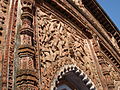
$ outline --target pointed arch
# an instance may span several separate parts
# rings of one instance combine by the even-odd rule
[[[66,65],[59,70],[61,71],[58,71],[56,76],[55,77],[55,78],[52,83],[51,86],[51,90],[57,90],[57,86],[62,78],[67,74],[68,76],[68,73],[72,72],[73,73],[81,80],[88,89],[89,90],[96,90],[95,86],[93,82],[91,80],[83,71],[79,69],[80,68],[75,65]]]

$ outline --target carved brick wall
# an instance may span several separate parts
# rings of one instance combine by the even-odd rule
[[[60,68],[64,66],[64,65],[68,65],[75,64],[89,76],[95,84],[97,88],[101,90],[103,89],[97,72],[97,68],[91,56],[88,42],[86,38],[82,35],[79,35],[73,27],[69,26],[69,25],[62,22],[55,16],[50,12],[48,11],[43,12],[43,11],[38,8],[37,9],[37,29],[39,33],[39,41],[40,53],[41,71],[41,85],[43,90],[47,90],[51,87],[51,83],[53,80],[56,74],[56,72],[60,70]]]
[[[76,72],[83,75],[85,79],[89,79],[88,81],[92,82],[93,89],[102,90],[117,90],[120,86],[119,82],[120,80],[119,67],[120,69],[119,60],[117,63],[117,55],[111,53],[113,49],[108,50],[108,48],[106,47],[103,48],[104,44],[107,46],[105,43],[100,43],[106,41],[101,35],[102,34],[96,31],[101,30],[103,35],[105,35],[108,39],[108,40],[112,39],[111,43],[116,49],[116,53],[120,49],[114,37],[108,33],[104,31],[104,29],[100,24],[85,7],[82,2],[82,0],[71,0],[68,5],[68,2],[62,3],[60,7],[55,6],[55,7],[60,10],[65,12],[61,14],[54,8],[54,4],[55,4],[56,0],[50,0],[55,3],[48,4],[48,0],[39,1],[31,0],[0,0],[0,80],[3,82],[0,82],[0,89],[5,90],[24,90],[28,89],[35,90],[41,89],[42,90],[47,90],[54,89],[51,87],[56,87],[56,82],[60,83],[56,79],[60,78],[58,74],[62,74],[67,72],[65,67],[67,66],[68,71],[74,70],[77,66],[82,72]],[[73,9],[72,5],[67,7],[70,3],[75,4],[79,12],[77,10]],[[72,19],[78,21],[74,23],[68,18],[73,16],[78,19]],[[65,15],[71,14],[71,15],[67,18],[62,15],[67,14]],[[74,14],[70,13],[74,10],[76,10]],[[81,25],[77,27],[76,23]],[[70,9],[71,6],[71,10],[69,11],[66,9]],[[75,66],[74,69],[71,65]],[[88,37],[90,33],[90,38]],[[60,0],[61,2],[64,0]]]

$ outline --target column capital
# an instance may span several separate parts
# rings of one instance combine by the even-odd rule
[[[32,12],[33,6],[35,5],[35,1],[33,0],[21,0],[21,3],[23,12]]]

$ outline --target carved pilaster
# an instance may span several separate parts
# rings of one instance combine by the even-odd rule
[[[101,67],[103,75],[107,85],[108,89],[109,90],[113,90],[114,88],[114,83],[110,75],[109,64],[107,63],[102,55],[100,48],[98,43],[96,42],[97,38],[98,37],[94,36],[94,42],[93,40],[94,44],[94,49],[98,59],[98,61]]]
[[[17,77],[15,78],[17,78],[16,82],[17,86],[17,90],[22,90],[20,89],[24,90],[28,89],[32,90],[35,89],[33,90],[38,90],[38,78],[37,73],[38,75],[36,68],[35,54],[35,50],[33,42],[34,35],[33,20],[33,12],[34,0],[21,0],[22,7],[22,11],[23,11],[21,15],[22,25],[19,31],[20,37],[20,45],[18,49],[19,63],[19,67],[17,73]]]

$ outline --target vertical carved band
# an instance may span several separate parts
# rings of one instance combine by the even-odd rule
[[[33,10],[34,4],[34,0],[21,0],[22,7],[22,11],[23,11],[21,15],[22,25],[19,31],[20,37],[20,45],[18,49],[19,63],[19,69],[17,71],[17,77],[16,75],[17,80],[16,82],[17,86],[17,90],[26,90],[26,88],[32,90],[38,90],[38,79],[36,67],[35,62],[36,64],[35,59],[35,50],[33,40],[34,35],[33,20],[33,15],[34,11]]]
[[[14,76],[13,72],[14,74],[14,56],[15,42],[16,26],[16,25],[17,9],[16,9],[18,5],[18,0],[0,0],[1,1],[3,5],[1,6],[3,7],[2,12],[2,16],[3,20],[2,21],[2,26],[1,28],[5,33],[2,35],[5,36],[5,43],[3,45],[5,50],[4,51],[3,58],[2,73],[2,90],[12,90],[14,87],[14,79],[13,74]]]
[[[102,72],[106,82],[108,89],[109,90],[109,89],[114,90],[111,88],[114,88],[114,83],[110,75],[110,72],[108,68],[108,64],[105,60],[102,54],[97,42],[96,41],[96,37],[93,39],[95,39],[94,42],[94,49],[98,59],[98,61],[101,66]]]

